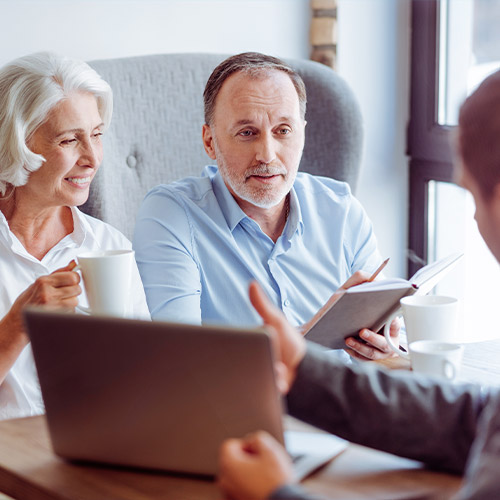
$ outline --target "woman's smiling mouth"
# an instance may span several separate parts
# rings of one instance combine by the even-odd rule
[[[90,177],[71,177],[65,178],[65,180],[72,184],[79,185],[77,186],[82,186],[86,185],[90,183],[92,179],[92,177],[88,176]]]

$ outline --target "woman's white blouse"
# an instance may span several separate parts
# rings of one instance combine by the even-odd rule
[[[0,318],[4,317],[20,294],[32,284],[38,277],[49,274],[58,269],[65,266],[78,255],[84,252],[97,250],[130,249],[132,244],[124,235],[110,225],[83,213],[76,208],[72,208],[74,231],[59,242],[40,261],[28,253],[18,239],[10,230],[4,215],[0,211]],[[28,344],[21,353],[0,387],[0,419],[14,418],[44,413],[44,408],[30,344]],[[150,317],[140,276],[136,266],[134,266],[130,299],[127,309],[127,317],[146,319]],[[80,297],[81,305],[88,306],[83,293]]]

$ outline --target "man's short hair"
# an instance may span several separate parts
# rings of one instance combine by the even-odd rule
[[[299,100],[300,112],[303,119],[305,116],[307,99],[305,85],[299,74],[288,65],[278,58],[255,52],[247,52],[229,57],[221,63],[214,69],[207,82],[204,92],[204,115],[206,124],[210,125],[213,120],[217,95],[226,79],[236,72],[244,72],[251,76],[258,77],[267,74],[272,71],[281,71],[287,74],[290,78],[297,92]]]
[[[88,64],[79,60],[61,56],[48,52],[41,52],[16,59],[0,69],[0,195],[4,195],[9,185],[15,187],[25,185],[30,173],[37,170],[45,160],[42,156],[32,152],[27,145],[34,132],[44,123],[51,110],[71,93],[78,91],[91,93],[96,98],[97,106],[105,128],[109,126],[111,119],[113,104],[111,87]]]
[[[483,195],[488,198],[492,195],[495,188],[500,182],[500,71],[497,72],[485,79],[475,92],[467,98],[460,111],[459,122],[458,148],[467,170],[473,177],[480,188]]]

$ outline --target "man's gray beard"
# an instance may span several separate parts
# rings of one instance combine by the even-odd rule
[[[234,182],[223,161],[218,161],[218,167],[225,182],[227,182],[235,194],[240,198],[259,208],[268,209],[278,205],[288,194],[295,179],[295,174],[289,187],[285,184],[278,194],[272,187],[268,189],[262,188],[261,190],[248,188],[245,182]],[[285,182],[290,178],[290,174],[284,168],[262,164],[249,170],[250,175],[264,175],[268,174],[275,175],[284,175]]]

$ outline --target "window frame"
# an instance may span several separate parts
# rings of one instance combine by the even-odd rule
[[[439,0],[412,0],[411,72],[410,101],[410,117],[407,141],[407,153],[410,158],[409,167],[409,237],[408,276],[412,276],[423,264],[428,262],[428,187],[429,181],[453,182],[453,160],[450,135],[454,127],[439,124],[437,110],[439,94]]]

